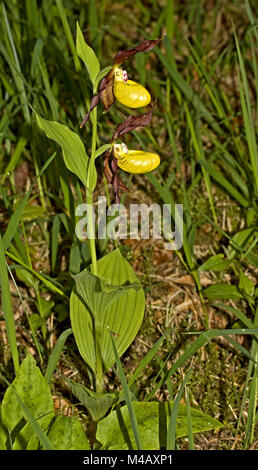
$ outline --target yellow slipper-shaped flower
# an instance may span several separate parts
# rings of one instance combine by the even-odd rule
[[[129,173],[137,174],[141,174],[150,172],[154,170],[158,167],[160,163],[160,159],[159,155],[154,153],[137,150],[128,150],[125,144],[115,144],[114,147],[114,153],[119,168]]]
[[[114,80],[113,91],[115,98],[122,104],[130,108],[138,108],[146,106],[150,103],[151,97],[148,91],[141,85],[133,81],[128,79],[126,71],[116,68],[114,76]]]

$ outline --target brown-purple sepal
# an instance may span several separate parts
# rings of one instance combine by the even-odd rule
[[[97,105],[99,101],[100,97],[100,93],[99,93],[95,95],[94,95],[92,99],[90,104],[90,108],[88,112],[84,118],[80,126],[81,129],[87,122],[90,116],[91,112]]]
[[[100,98],[104,107],[105,112],[107,112],[112,105],[114,103],[115,99],[113,92],[114,73],[114,69],[111,69],[107,75],[101,80],[99,88]]]
[[[106,113],[112,105],[114,103],[115,99],[113,92],[114,70],[112,69],[101,81],[99,86],[99,90],[97,94],[93,96],[93,97],[90,104],[90,108],[88,112],[82,122],[80,126],[81,129],[87,122],[90,116],[91,112],[97,105],[100,99],[102,103],[105,111]]]
[[[113,65],[118,66],[122,64],[124,62],[129,58],[140,52],[147,52],[151,50],[159,43],[161,39],[157,39],[159,40],[146,40],[142,42],[136,46],[126,51],[121,51],[116,54],[113,60]]]
[[[109,150],[105,153],[104,158],[104,174],[108,183],[112,184],[115,195],[115,199],[117,204],[121,203],[120,202],[119,191],[129,191],[129,190],[123,182],[117,175],[118,168],[117,161],[113,153],[114,152]]]
[[[128,116],[125,121],[118,125],[113,135],[113,136],[112,140],[115,141],[120,137],[125,134],[133,130],[138,127],[143,127],[149,125],[150,122],[152,117],[153,108],[154,106],[152,105],[151,109],[146,113],[137,116],[133,115]]]

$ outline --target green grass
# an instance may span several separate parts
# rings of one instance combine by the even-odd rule
[[[100,106],[87,125],[80,131],[79,126],[88,109],[92,93],[92,87],[86,70],[76,53],[76,26],[78,22],[87,41],[97,54],[102,69],[111,65],[114,55],[120,50],[129,48],[145,39],[163,37],[161,44],[148,54],[140,54],[124,64],[131,79],[143,83],[157,100],[150,127],[135,131],[123,139],[129,147],[154,150],[160,154],[162,164],[154,173],[129,179],[127,174],[121,175],[131,192],[124,195],[124,202],[171,203],[173,217],[175,204],[184,203],[184,237],[182,249],[172,253],[164,251],[164,241],[142,243],[121,241],[120,247],[142,281],[146,295],[146,314],[140,333],[119,364],[119,376],[130,403],[129,387],[138,400],[167,399],[182,401],[186,389],[186,402],[223,421],[225,428],[215,435],[208,433],[192,438],[190,420],[187,439],[175,440],[176,407],[171,418],[169,448],[222,449],[256,449],[258,444],[256,407],[258,386],[257,371],[258,351],[256,330],[258,326],[257,293],[257,213],[258,173],[257,136],[258,127],[257,6],[253,0],[229,3],[222,0],[210,10],[205,2],[148,1],[144,2],[73,2],[42,0],[40,9],[35,0],[18,2],[12,0],[2,2],[0,9],[0,27],[2,32],[0,44],[0,189],[1,265],[0,272],[2,305],[0,319],[5,322],[0,351],[2,376],[11,381],[27,348],[32,349],[56,395],[67,395],[62,377],[67,368],[77,374],[76,379],[90,387],[92,380],[71,337],[68,300],[72,286],[70,272],[77,273],[91,262],[88,243],[78,241],[75,235],[74,207],[85,200],[85,191],[76,177],[67,171],[57,146],[39,131],[33,112],[67,125],[81,136],[89,153],[92,133],[98,132],[98,146],[109,144],[115,126],[129,111],[117,104],[104,116]],[[105,390],[121,389],[121,383],[111,369],[106,376]],[[105,194],[101,156],[97,160],[98,180],[96,195]],[[114,242],[97,243],[97,257],[113,249]],[[222,255],[215,267],[211,256]],[[137,440],[137,424],[132,416]],[[96,129],[95,116],[101,118]],[[109,197],[113,202],[113,193],[109,187]],[[36,319],[34,330],[30,318]],[[191,376],[186,375],[191,365]]]

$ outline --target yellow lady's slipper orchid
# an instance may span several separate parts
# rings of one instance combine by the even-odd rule
[[[129,150],[125,144],[114,144],[114,155],[117,160],[117,164],[119,168],[129,173],[138,174],[148,173],[148,172],[152,171],[158,167],[160,163],[160,159],[159,155],[154,153],[137,150]]]
[[[138,108],[150,105],[151,97],[148,91],[141,85],[133,81],[128,79],[126,71],[122,71],[120,67],[123,62],[129,58],[140,52],[147,52],[153,49],[160,40],[146,40],[134,47],[128,50],[118,52],[115,56],[113,62],[113,66],[100,82],[97,93],[93,97],[90,104],[90,108],[88,112],[81,123],[80,127],[81,129],[88,120],[91,112],[98,104],[100,99],[104,107],[104,111],[107,112],[113,104],[116,99],[122,104],[130,108]]]
[[[116,67],[114,71],[114,77],[113,92],[116,99],[122,104],[130,108],[138,108],[146,106],[150,103],[151,97],[148,91],[141,85],[136,82],[129,80],[126,71]]]

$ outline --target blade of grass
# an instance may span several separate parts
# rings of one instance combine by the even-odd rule
[[[207,215],[197,208],[197,210],[209,223],[215,227],[218,232],[218,233],[223,234],[223,236],[229,240],[230,244],[229,249],[227,253],[228,258],[232,260],[236,257],[237,252],[239,253],[243,253],[245,247],[244,247],[239,244],[232,238],[218,225],[213,222]],[[255,258],[251,257],[246,251],[245,256],[248,260],[251,263],[256,267],[258,267],[258,264]],[[248,236],[247,240],[245,240],[245,243],[252,237],[255,232],[255,226],[254,229],[250,228],[250,233]],[[235,254],[229,253],[230,249],[232,252],[232,248],[234,249],[236,253]]]
[[[62,351],[67,338],[72,333],[72,329],[68,329],[62,332],[57,341],[50,357],[48,363],[47,368],[45,374],[45,378],[48,384],[49,383],[50,383],[51,378],[55,370]]]
[[[142,444],[137,421],[135,412],[133,406],[130,389],[129,389],[119,356],[118,355],[114,341],[111,333],[110,332],[110,336],[118,370],[118,374],[120,379],[124,394],[125,400],[127,405],[131,423],[133,432],[135,438],[136,446],[138,450],[143,450]]]
[[[23,136],[21,136],[18,141],[12,156],[5,170],[1,179],[1,184],[3,185],[5,180],[9,173],[10,172],[12,172],[15,168],[25,147],[27,143],[27,139]]]
[[[254,439],[255,417],[257,405],[257,401],[258,379],[258,367],[256,367],[252,379],[250,386],[249,400],[248,411],[246,426],[245,441],[244,446],[245,450],[250,442],[251,445]],[[258,350],[256,347],[256,351],[257,361],[258,359]]]
[[[228,305],[226,305],[219,303],[214,303],[213,306],[223,310],[228,311],[234,314],[246,327],[251,329],[252,328],[255,326],[253,322],[243,313],[240,310]]]
[[[179,406],[182,395],[190,374],[191,372],[191,368],[186,375],[182,383],[175,399],[170,417],[169,422],[167,433],[167,439],[166,450],[175,450],[176,448],[176,424]]]
[[[56,0],[56,2],[60,16],[64,29],[68,43],[72,52],[76,71],[79,72],[81,69],[81,65],[78,57],[76,51],[75,43],[74,43],[72,35],[63,4],[62,0]]]
[[[128,387],[132,386],[135,381],[138,377],[142,371],[150,362],[156,354],[162,343],[166,335],[170,333],[174,328],[172,328],[158,339],[153,346],[147,353],[141,361],[128,383]]]
[[[26,10],[29,29],[37,33],[37,32],[39,28],[39,18],[40,10],[38,10],[37,3],[37,1],[35,0],[27,0],[25,1],[26,5]]]
[[[167,51],[166,55],[161,52],[158,48],[155,48],[155,51],[158,57],[176,85],[183,94],[189,103],[192,104],[195,109],[197,109],[201,117],[202,117],[210,124],[214,131],[221,135],[222,131],[219,125],[205,106],[204,106],[199,97],[188,84],[181,75],[169,61],[169,57],[171,53],[171,45],[165,40]]]
[[[252,111],[247,77],[243,58],[236,33],[234,28],[234,34],[237,51],[238,62],[239,64],[238,73],[238,77],[240,96],[242,110],[244,122],[245,129],[245,133],[248,146],[251,164],[253,172],[253,176],[256,187],[256,193],[258,193],[258,158],[254,120],[252,115]]]
[[[166,5],[166,15],[165,19],[166,29],[167,36],[170,41],[172,40],[174,32],[174,0],[167,0]]]
[[[13,312],[11,295],[10,290],[10,285],[8,277],[7,265],[5,257],[3,242],[1,235],[0,236],[0,280],[1,288],[2,306],[6,327],[7,336],[9,341],[12,357],[14,365],[15,373],[17,373],[19,366],[19,360],[16,336],[14,316]]]
[[[226,117],[225,114],[224,110],[220,102],[219,96],[216,88],[213,83],[211,79],[211,77],[205,68],[201,59],[197,51],[192,45],[190,41],[187,41],[188,46],[190,49],[195,60],[193,60],[190,55],[190,58],[192,63],[201,79],[204,79],[204,85],[217,111],[220,119],[224,119]]]
[[[200,162],[204,160],[205,159],[200,136],[196,131],[194,127],[190,112],[189,111],[187,104],[185,102],[185,110],[188,124],[193,142],[193,145],[197,156],[197,160]],[[217,223],[217,218],[213,201],[212,197],[210,179],[209,175],[206,171],[205,166],[201,165],[201,167],[208,195],[210,205],[215,223]]]
[[[176,250],[176,252],[181,261],[187,270],[193,277],[201,297],[202,298],[201,290],[202,288],[200,282],[198,273],[195,264],[194,260],[194,256],[188,242],[186,234],[187,234],[187,229],[183,220],[183,248],[186,260],[186,264],[179,250]],[[166,204],[170,205],[171,209],[171,216],[175,221],[175,204],[173,200],[172,196],[168,188],[160,183],[157,178],[153,173],[150,173],[145,175],[155,188],[164,202]],[[207,316],[205,320],[207,324]],[[204,308],[204,301],[203,306]],[[204,310],[205,313],[205,307]]]
[[[8,248],[14,236],[22,216],[23,211],[27,203],[33,188],[36,182],[45,171],[51,163],[55,157],[56,155],[56,151],[54,154],[50,156],[50,157],[41,169],[36,177],[32,183],[32,184],[22,201],[17,208],[11,218],[6,231],[4,235],[3,240],[4,250],[6,251]]]
[[[30,316],[27,311],[27,307],[24,302],[17,284],[15,279],[9,266],[7,265],[8,266],[8,270],[14,284],[19,298],[22,305],[24,311],[26,315],[28,323],[30,327],[30,332],[37,349],[41,363],[43,363],[43,360],[41,352],[41,348],[33,329],[31,322]]]
[[[256,413],[257,404],[258,384],[258,366],[253,364],[250,360],[249,363],[248,372],[247,376],[246,385],[248,384],[248,379],[251,375],[251,371],[253,370],[253,375],[249,389],[249,395],[248,414],[247,418],[244,448],[247,448],[248,444],[252,444],[254,440],[254,436]],[[254,356],[258,362],[258,344],[257,340],[253,340],[251,352]],[[254,323],[257,327],[258,323],[258,307],[257,305],[255,316]],[[242,410],[245,402],[243,395]]]
[[[203,346],[212,339],[220,336],[224,336],[240,334],[253,334],[258,335],[258,328],[254,328],[250,329],[239,329],[219,330],[217,329],[205,331],[205,332],[200,334],[200,335],[190,346],[179,358],[173,365],[169,371],[168,370],[155,386],[149,397],[149,399],[155,396],[156,392],[162,387],[163,383],[177,371],[180,366],[181,366],[199,350]],[[194,332],[190,334],[199,334]]]
[[[12,69],[13,76],[18,90],[20,94],[20,99],[24,116],[25,119],[27,123],[30,123],[31,119],[29,109],[27,97],[23,81],[20,75],[16,73],[14,69]],[[17,69],[20,73],[21,74],[21,69],[19,60],[18,55],[16,51],[15,45],[6,12],[6,10],[3,2],[2,4],[2,8],[4,19],[6,29],[13,56],[13,59],[15,63]]]
[[[58,248],[59,244],[58,237],[60,230],[61,223],[60,219],[59,214],[55,214],[52,227],[51,246],[51,269],[53,273],[55,270]]]
[[[194,443],[193,433],[192,426],[191,408],[190,401],[189,392],[187,387],[185,387],[186,404],[187,414],[187,421],[188,439],[188,449],[191,450],[195,450]]]
[[[33,269],[21,260],[11,253],[7,251],[6,250],[6,255],[22,266],[41,281],[52,291],[56,293],[65,298],[68,298],[64,292],[55,284],[58,284],[43,276],[39,273]]]

